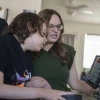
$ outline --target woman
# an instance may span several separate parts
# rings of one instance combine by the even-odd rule
[[[48,28],[47,43],[44,47],[43,50],[40,51],[38,55],[37,54],[35,58],[34,75],[36,76],[40,76],[44,78],[48,81],[52,88],[58,90],[71,91],[71,89],[66,85],[68,84],[72,89],[85,93],[90,93],[94,92],[94,88],[93,90],[89,85],[82,81],[78,79],[77,71],[75,65],[74,57],[76,52],[75,52],[74,48],[68,45],[66,45],[61,42],[61,38],[62,34],[64,31],[64,27],[63,22],[60,15],[55,10],[51,9],[45,9],[41,11],[40,11],[38,15],[44,19],[46,23]]]
[[[5,34],[0,38],[0,98],[5,99],[29,99],[40,98],[52,100],[56,100],[60,99],[61,100],[66,100],[60,96],[66,94],[66,92],[53,90],[47,89],[38,88],[24,87],[25,84],[32,79],[33,81],[33,76],[31,79],[31,77],[33,74],[33,65],[32,58],[30,52],[31,51],[39,52],[44,46],[47,41],[46,38],[46,33],[47,29],[46,25],[42,19],[37,15],[33,13],[22,13],[18,15],[17,15],[12,22],[8,27]],[[38,78],[38,79],[36,78],[37,81],[33,82],[37,86],[42,82],[42,86],[44,83]]]

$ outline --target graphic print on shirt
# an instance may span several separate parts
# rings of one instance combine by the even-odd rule
[[[31,72],[28,72],[26,69],[23,74],[23,76],[21,76],[16,70],[15,73],[16,71],[15,75],[12,76],[13,85],[12,83],[12,85],[20,86],[24,87],[25,83],[30,80],[31,76]]]

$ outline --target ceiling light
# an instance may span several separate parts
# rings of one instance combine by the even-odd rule
[[[84,10],[81,12],[92,15],[93,13],[93,11],[85,10]]]

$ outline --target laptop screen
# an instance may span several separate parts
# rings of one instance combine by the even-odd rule
[[[87,74],[86,82],[90,85],[95,88],[99,85],[100,79],[100,55],[96,55],[95,59],[94,60],[90,71],[88,75]]]

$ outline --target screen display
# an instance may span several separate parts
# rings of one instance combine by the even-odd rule
[[[90,76],[89,77],[91,82],[95,83],[96,82],[98,77],[100,74],[100,60],[98,63],[98,59],[97,61],[95,61],[92,67],[92,69],[90,73]]]
[[[95,58],[90,71],[87,76],[86,81],[88,84],[94,88],[97,88],[100,82],[100,56],[97,55]]]

